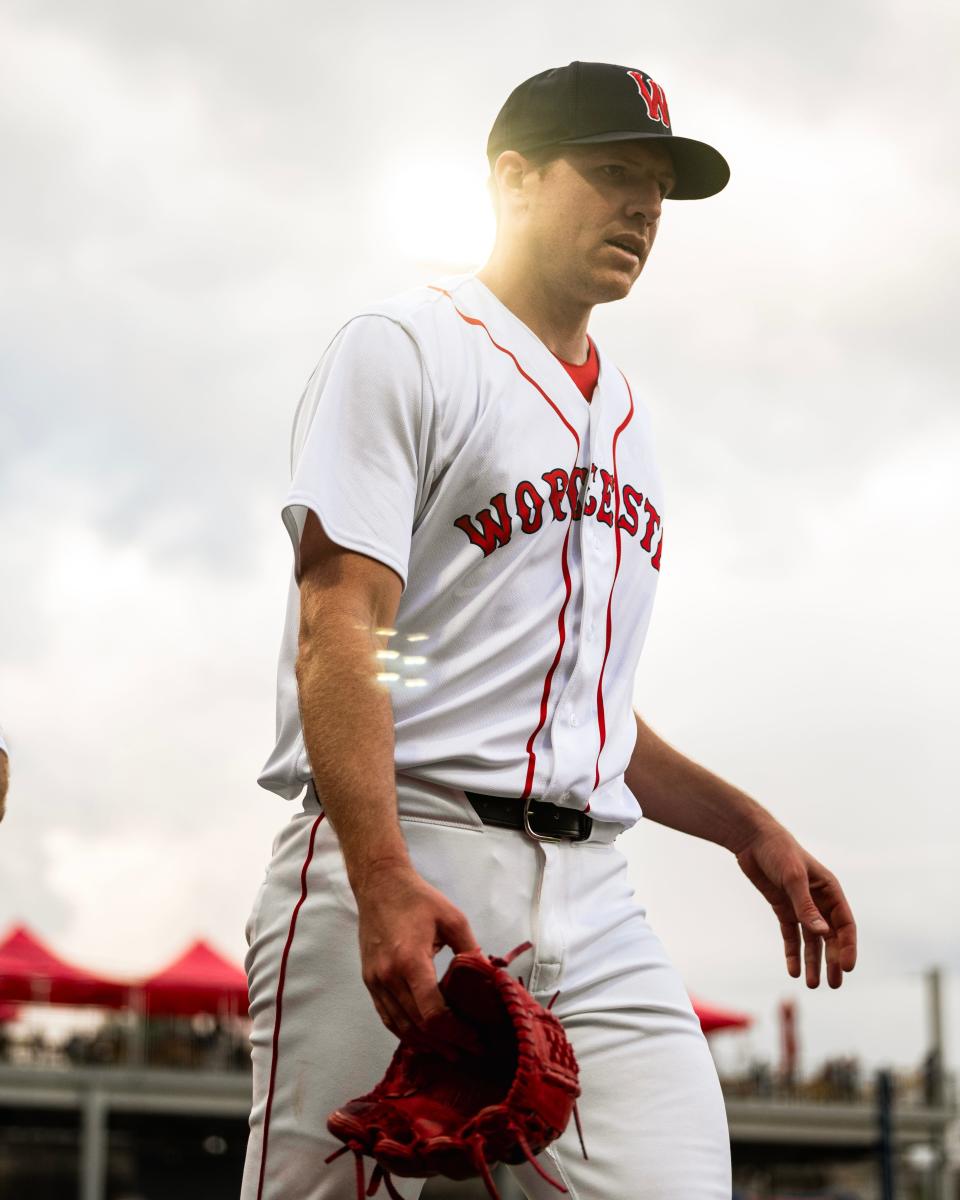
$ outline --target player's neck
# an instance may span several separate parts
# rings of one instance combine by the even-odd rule
[[[555,354],[567,362],[583,363],[588,355],[587,328],[592,307],[571,301],[569,295],[556,295],[539,275],[520,262],[505,262],[494,253],[476,277]]]

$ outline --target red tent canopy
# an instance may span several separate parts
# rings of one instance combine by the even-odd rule
[[[202,1012],[243,1015],[248,1012],[248,987],[245,973],[201,939],[196,941],[178,958],[162,970],[142,981],[137,987],[144,995],[146,1013],[152,1015],[190,1015]]]
[[[24,1002],[98,1006],[112,1008],[125,1007],[128,996],[128,986],[122,982],[106,978],[73,966],[60,958],[46,946],[24,925],[13,927],[0,943],[0,1000]]]
[[[696,1000],[692,1000],[694,1010],[700,1020],[702,1030],[705,1034],[722,1029],[733,1028],[745,1028],[751,1025],[753,1019],[748,1015],[718,1008]]]

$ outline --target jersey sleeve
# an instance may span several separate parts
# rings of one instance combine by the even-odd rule
[[[372,557],[396,571],[405,588],[413,527],[429,483],[432,398],[418,343],[395,319],[369,313],[349,321],[326,350],[302,395],[294,423],[292,447],[292,482],[281,514],[294,546],[296,579],[300,574],[300,541],[308,509],[316,514],[329,538],[343,547]]]

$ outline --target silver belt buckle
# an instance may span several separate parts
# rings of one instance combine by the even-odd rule
[[[533,839],[544,842],[560,843],[571,839],[541,834],[533,830],[530,824],[530,809],[535,798],[531,796],[525,800],[524,804],[523,815],[524,829],[527,835]]]

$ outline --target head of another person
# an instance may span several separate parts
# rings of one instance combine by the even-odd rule
[[[566,294],[575,302],[591,305],[626,297],[642,271],[655,240],[665,199],[697,199],[720,192],[730,176],[726,160],[711,145],[674,134],[663,88],[641,70],[605,63],[576,62],[532,76],[513,90],[495,120],[487,142],[491,192],[498,220],[494,257],[546,287]]]

